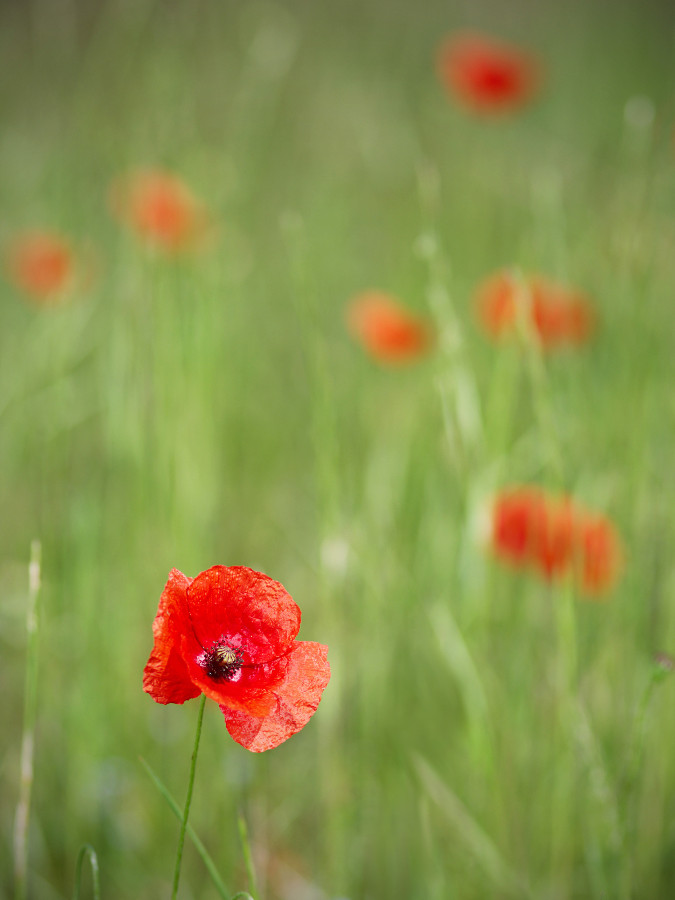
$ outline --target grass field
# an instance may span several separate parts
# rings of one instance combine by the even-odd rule
[[[159,706],[140,687],[159,596],[172,566],[192,576],[217,563],[249,566],[282,581],[304,612],[300,638],[328,644],[333,677],[310,724],[277,749],[253,755],[231,740],[216,704],[208,701],[190,819],[231,893],[248,889],[261,900],[482,900],[486,898],[668,900],[675,884],[675,675],[656,679],[655,653],[675,654],[675,315],[675,15],[667,2],[493,2],[125,0],[19,0],[1,3],[0,241],[26,228],[51,228],[69,235],[91,262],[92,278],[63,303],[48,308],[25,300],[7,278],[0,285],[0,646],[2,661],[0,896],[16,897],[14,838],[26,693],[36,683],[34,767],[28,831],[27,897],[48,900],[72,896],[78,849],[89,842],[99,857],[102,898],[169,898],[179,825],[140,762],[143,756],[182,805],[199,704]],[[534,484],[602,512],[620,533],[626,559],[620,579],[600,603],[583,600],[569,580],[548,582],[495,561],[478,535],[491,496],[511,484]],[[596,305],[598,326],[590,342],[547,354],[529,340],[490,341],[476,324],[471,298],[479,281],[503,267],[542,274],[583,289]],[[474,116],[450,98],[436,77],[434,57],[442,36],[464,26],[483,30],[533,50],[542,62],[543,86],[530,106],[502,117]],[[107,196],[114,178],[141,165],[174,171],[204,200],[217,233],[197,252],[173,256],[150,251],[111,216]],[[387,291],[434,324],[434,350],[408,367],[379,365],[350,337],[344,321],[351,296],[372,287]],[[184,900],[219,896],[188,838],[179,893]],[[37,634],[26,640],[31,541],[42,550]],[[249,885],[238,815],[247,823],[258,881]],[[92,896],[85,870],[81,896]]]

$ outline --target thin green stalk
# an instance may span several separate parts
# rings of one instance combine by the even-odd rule
[[[532,891],[524,876],[510,865],[491,836],[473,816],[469,810],[451,788],[438,774],[425,758],[418,754],[413,754],[412,762],[418,777],[427,795],[440,809],[455,832],[457,840],[461,840],[469,855],[473,857],[479,868],[492,883],[498,895],[504,897],[533,898]]]
[[[241,812],[238,816],[238,827],[249,883],[250,890],[253,898],[257,898],[257,888],[255,872],[246,822]],[[249,896],[247,895],[242,892],[242,896]]]
[[[555,594],[554,601],[555,628],[557,643],[556,675],[559,717],[558,726],[559,754],[552,801],[553,809],[551,836],[551,863],[553,871],[563,878],[569,877],[571,864],[569,834],[574,815],[574,785],[576,761],[573,746],[579,716],[578,701],[578,666],[576,601],[572,582],[568,579]],[[539,343],[533,326],[531,289],[520,272],[515,272],[514,276],[519,300],[517,325],[525,350],[525,362],[535,416],[545,456],[542,460],[559,489],[564,486],[564,466],[548,377]]]
[[[576,709],[577,695],[578,660],[577,643],[577,626],[576,603],[574,591],[571,581],[567,579],[558,592],[555,601],[555,619],[560,651],[560,689],[574,707],[571,722],[575,724],[577,717]]]
[[[33,774],[34,740],[37,709],[38,633],[38,599],[40,588],[41,546],[40,541],[34,540],[31,545],[31,553],[29,567],[29,584],[27,614],[27,647],[23,727],[21,753],[19,795],[16,811],[14,833],[14,859],[15,893],[17,900],[25,900],[27,892],[28,835]]]
[[[172,900],[176,900],[180,877],[183,849],[189,814],[195,777],[196,763],[198,752],[202,726],[206,696],[202,693],[200,701],[194,747],[192,755],[190,769],[187,793],[177,851],[172,894]]]
[[[207,870],[219,895],[225,900],[229,900],[229,893],[220,876],[213,860],[191,825],[187,824],[186,832],[193,843]],[[145,759],[139,757],[141,763],[157,788],[164,798],[179,821],[183,820],[183,813],[180,807],[167,788]]]
[[[583,703],[580,699],[576,705],[575,743],[589,791],[587,805],[583,817],[583,846],[590,883],[590,894],[597,899],[612,896],[612,888],[616,883],[616,874],[619,870],[618,861],[621,857],[621,843],[620,816],[616,791],[599,740],[594,732],[592,722]]]
[[[517,270],[513,273],[516,286],[517,302],[516,307],[517,311],[516,326],[525,347],[525,363],[530,386],[533,406],[544,449],[547,455],[551,473],[559,485],[564,484],[564,467],[556,423],[556,418],[550,402],[550,391],[547,374],[539,341],[534,328],[532,311],[532,293],[521,272]]]
[[[312,408],[311,433],[315,458],[315,477],[320,499],[324,535],[333,534],[340,520],[340,511],[339,479],[336,461],[338,440],[335,413],[334,385],[329,366],[325,338],[320,322],[317,301],[320,291],[310,279],[311,268],[307,263],[309,255],[304,219],[295,214],[286,214],[282,221],[282,234],[285,241],[291,277],[291,284],[297,320],[304,333],[303,348],[309,373],[308,382],[312,387]]]
[[[648,727],[648,715],[654,689],[674,668],[673,660],[662,655],[654,661],[649,679],[642,693],[636,712],[632,743],[629,754],[624,784],[623,827],[622,831],[623,845],[622,857],[623,861],[620,891],[621,900],[629,900],[632,892],[633,868],[633,859],[632,846],[636,825],[639,790],[639,778],[644,756]]]
[[[551,844],[552,870],[560,877],[569,877],[572,861],[570,857],[570,831],[573,826],[575,794],[574,785],[576,777],[577,757],[573,746],[578,729],[579,710],[578,685],[577,635],[575,600],[572,584],[569,580],[555,593],[554,602],[555,626],[557,638],[557,683],[558,721],[556,726],[558,750],[552,802],[554,812],[552,817]]]
[[[92,873],[93,885],[93,892],[94,900],[100,900],[100,885],[99,868],[97,855],[93,847],[89,844],[84,844],[80,849],[76,863],[75,888],[74,886],[73,900],[79,900],[83,866],[85,857],[89,858]]]
[[[484,431],[483,416],[474,374],[466,358],[463,327],[448,286],[451,281],[447,253],[443,253],[437,222],[441,203],[439,174],[431,163],[423,163],[418,168],[418,192],[425,230],[417,242],[417,254],[424,260],[427,270],[426,293],[430,311],[441,327],[439,341],[442,352],[442,367],[436,379],[448,448],[455,454],[455,463],[463,475],[467,475],[484,443]]]

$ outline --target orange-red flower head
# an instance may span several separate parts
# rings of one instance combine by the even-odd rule
[[[113,184],[110,193],[110,202],[113,213],[122,223],[150,245],[169,253],[174,253],[196,249],[208,234],[209,224],[205,208],[188,187],[178,176],[161,170],[140,170],[122,177]]]
[[[573,576],[583,594],[590,596],[602,594],[612,587],[621,569],[622,555],[620,540],[612,524],[601,515],[589,512],[568,497],[553,496],[536,487],[519,486],[503,490],[493,501],[491,544],[494,555],[517,568],[535,571],[546,580],[553,580],[566,574]]]
[[[9,279],[18,290],[34,301],[43,304],[50,304],[58,302],[71,291],[76,281],[76,266],[74,253],[68,240],[57,233],[35,230],[16,235],[10,243],[6,253],[6,266]]]
[[[483,114],[496,114],[514,111],[528,103],[536,92],[540,83],[539,67],[533,56],[517,47],[477,32],[461,31],[447,37],[440,46],[437,57],[437,69],[440,80],[450,94],[470,110]]]
[[[377,291],[368,291],[353,298],[347,309],[347,325],[354,338],[359,341],[367,352],[380,362],[391,364],[400,364],[412,362],[425,355],[431,348],[433,341],[432,330],[425,319],[410,312],[387,294]]]
[[[214,566],[191,579],[173,568],[162,594],[153,627],[154,647],[144,671],[143,688],[158,703],[182,703],[203,693],[220,704],[230,736],[247,749],[258,752],[276,747],[305,725],[316,709],[330,676],[326,647],[318,643],[296,640],[301,618],[300,610],[282,585],[263,574],[244,567]]]
[[[543,526],[544,512],[541,493],[537,489],[524,487],[503,492],[495,500],[492,513],[492,543],[494,552],[501,558],[518,566],[529,564],[534,555],[534,547]]]
[[[602,516],[587,514],[578,522],[578,539],[579,549],[577,559],[577,573],[583,592],[589,595],[600,595],[612,587],[622,566],[622,553],[619,538],[612,524]]]
[[[517,332],[519,319],[529,325],[531,331],[542,347],[548,349],[567,344],[580,344],[589,338],[594,326],[594,313],[589,300],[582,294],[536,275],[532,276],[521,283],[511,272],[505,270],[497,273],[479,285],[475,295],[476,314],[481,325],[492,338],[499,339]]]

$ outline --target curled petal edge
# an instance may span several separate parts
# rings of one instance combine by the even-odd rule
[[[154,645],[143,674],[143,690],[157,702],[162,704],[175,703],[180,704],[199,695],[202,691],[193,682],[180,652],[180,639],[187,626],[186,589],[192,580],[176,569],[172,569],[160,599],[157,615],[153,623]]]
[[[330,678],[330,666],[327,659],[328,647],[314,642],[299,641],[289,655],[289,669],[285,680],[273,689],[276,700],[275,709],[263,716],[256,716],[221,704],[220,707],[225,717],[227,729],[233,739],[247,749],[254,752],[261,752],[278,746],[305,726],[318,706],[323,692]]]

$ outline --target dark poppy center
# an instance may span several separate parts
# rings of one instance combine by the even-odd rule
[[[203,664],[209,677],[215,680],[232,680],[235,675],[239,672],[243,663],[243,656],[239,650],[223,645],[217,645],[206,652]]]

